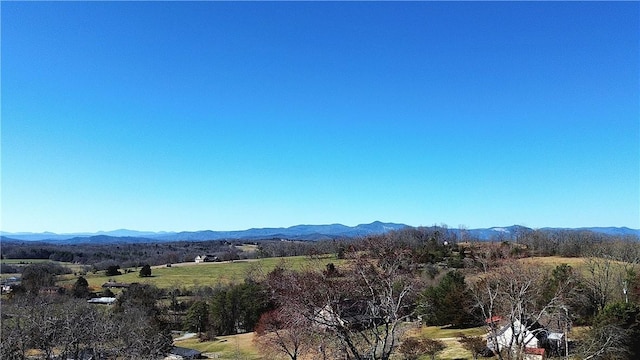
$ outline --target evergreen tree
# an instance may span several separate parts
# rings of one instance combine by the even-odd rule
[[[89,289],[89,285],[87,281],[84,277],[80,276],[76,281],[73,286],[72,289],[72,296],[73,296],[77,298],[85,298],[89,297],[90,293]]]
[[[432,286],[423,291],[419,305],[419,309],[428,324],[439,326],[449,325],[458,326],[468,325],[474,323],[474,318],[471,313],[470,295],[463,274],[457,271],[451,271],[445,275],[437,286]]]
[[[184,330],[189,331],[205,332],[208,330],[209,318],[209,309],[207,303],[204,301],[195,301],[189,308],[186,315],[184,323]]]
[[[140,271],[139,274],[140,277],[150,277],[152,273],[152,272],[151,268],[149,264],[147,264],[143,266]]]

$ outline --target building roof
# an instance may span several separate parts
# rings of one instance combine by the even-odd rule
[[[110,305],[116,302],[116,298],[114,297],[100,297],[98,298],[93,298],[88,300],[87,302],[90,303],[102,304],[106,304]]]
[[[503,320],[504,319],[500,316],[493,316],[493,317],[486,319],[485,322],[486,323],[488,324],[497,323]]]
[[[525,348],[524,351],[526,354],[539,355],[544,355],[545,353],[545,349],[543,348]]]
[[[547,337],[547,339],[552,340],[561,340],[564,338],[564,334],[562,333],[550,332]]]

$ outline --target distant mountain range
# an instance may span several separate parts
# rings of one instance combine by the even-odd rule
[[[42,233],[1,233],[2,241],[30,241],[63,244],[88,243],[104,244],[113,243],[137,243],[183,241],[230,240],[244,240],[279,239],[314,241],[329,239],[352,238],[370,235],[383,234],[392,230],[399,230],[409,226],[404,224],[376,222],[368,224],[362,224],[351,227],[340,224],[322,225],[298,225],[286,228],[254,228],[246,230],[230,231],[215,231],[209,230],[190,232],[147,232],[122,229],[107,232],[87,233],[57,234],[48,232]],[[482,240],[501,239],[509,240],[515,237],[520,233],[534,230],[523,226],[514,225],[507,227],[496,227],[464,230],[454,229],[448,229],[458,234],[463,231],[470,237]],[[590,227],[586,228],[544,228],[539,230],[552,231],[561,231],[565,230],[580,231],[590,231],[610,235],[624,236],[628,235],[640,237],[640,230],[623,227]]]

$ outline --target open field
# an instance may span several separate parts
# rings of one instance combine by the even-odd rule
[[[237,245],[235,246],[237,249],[247,253],[254,252],[258,250],[258,245],[248,244],[244,244],[242,245]]]
[[[435,357],[439,360],[466,359],[472,359],[472,355],[471,352],[463,348],[461,344],[455,339],[451,338],[440,339],[446,344],[446,348]],[[423,360],[430,359],[429,355],[423,355],[418,359]],[[399,360],[402,357],[398,357]]]
[[[160,288],[191,288],[199,286],[214,286],[218,284],[238,283],[243,281],[246,277],[251,276],[260,278],[279,265],[298,270],[305,268],[324,269],[328,263],[333,263],[339,268],[347,260],[339,260],[332,256],[327,256],[316,259],[311,259],[305,256],[282,258],[270,258],[250,260],[238,260],[231,262],[217,262],[197,263],[193,262],[174,264],[170,267],[162,266],[152,268],[152,277],[142,278],[138,276],[140,268],[132,269],[132,272],[112,277],[105,276],[103,270],[95,274],[87,273],[86,278],[92,288],[99,289],[102,284],[112,279],[117,282],[130,283],[135,282],[152,284]],[[72,284],[76,277],[72,275],[61,277],[60,285]]]
[[[174,345],[189,348],[195,349],[202,352],[210,358],[221,359],[233,359],[256,360],[263,359],[260,355],[253,342],[254,336],[254,332],[249,333],[217,337],[216,340],[204,342],[201,342],[196,338],[189,339],[175,342]]]
[[[517,261],[529,266],[541,267],[550,270],[559,265],[566,264],[572,267],[575,273],[584,276],[588,276],[589,270],[588,271],[589,258],[583,257],[565,257],[552,256],[548,257],[533,257],[520,259]],[[612,266],[617,267],[619,271],[624,262],[617,261],[612,261]],[[631,266],[638,272],[638,264],[635,264]],[[601,259],[597,261],[603,261]]]
[[[586,259],[581,257],[567,257],[551,256],[547,257],[530,257],[517,260],[522,263],[537,266],[541,266],[554,267],[562,264],[566,264],[570,265],[573,269],[578,269],[584,266]]]
[[[180,346],[195,349],[204,353],[211,358],[226,359],[267,360],[260,353],[253,341],[254,337],[254,332],[250,333],[218,337],[213,341],[201,342],[196,338],[174,342],[176,346]],[[440,360],[463,359],[472,359],[470,352],[464,349],[456,339],[459,333],[463,333],[469,336],[477,336],[484,335],[485,331],[483,327],[464,329],[450,329],[439,327],[430,326],[410,330],[408,336],[416,336],[419,334],[433,338],[441,339],[448,347],[435,358]],[[397,353],[391,359],[402,359],[401,354]],[[428,356],[424,356],[419,359],[428,359]]]
[[[46,259],[1,259],[0,263],[10,265],[14,267],[20,268],[25,267],[32,264],[55,263],[70,269],[73,272],[80,272],[87,268],[91,268],[88,266],[66,262],[53,261]],[[5,279],[11,277],[15,277],[20,278],[22,274],[18,273],[0,273],[0,279]]]
[[[407,332],[406,336],[411,337],[416,337],[418,336],[442,340],[445,344],[447,348],[435,357],[442,360],[447,359],[471,359],[472,355],[468,350],[464,349],[457,339],[461,333],[467,336],[483,336],[487,333],[485,327],[478,327],[462,329],[436,326],[420,326],[422,327],[412,329]],[[428,359],[429,357],[425,355],[419,359]],[[401,355],[397,358],[400,359]]]
[[[409,334],[416,335],[420,335],[425,337],[438,339],[447,338],[454,338],[458,337],[461,333],[467,336],[482,336],[486,334],[486,328],[482,326],[480,327],[468,328],[464,329],[434,326],[424,326],[413,331]]]

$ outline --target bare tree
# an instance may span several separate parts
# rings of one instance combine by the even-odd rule
[[[31,313],[29,304],[31,299],[23,297],[13,297],[9,302],[2,300],[2,331],[0,331],[0,358],[5,359],[25,359],[27,350],[29,349],[30,341],[30,330],[28,317]]]
[[[446,347],[445,343],[440,340],[426,338],[422,340],[423,343],[424,353],[430,356],[431,360],[435,360],[436,355],[440,352],[444,350]]]
[[[417,360],[421,355],[425,354],[429,355],[431,359],[435,360],[435,356],[440,352],[446,348],[446,346],[444,342],[440,340],[423,337],[409,337],[403,341],[398,350],[403,354],[405,360]]]
[[[606,325],[593,327],[580,343],[577,352],[581,360],[611,359],[609,360],[624,359],[628,359],[630,354],[624,340],[627,336],[627,331],[621,327],[615,324],[608,324]]]
[[[96,331],[96,325],[105,320],[104,317],[94,305],[88,304],[85,300],[69,299],[62,304],[61,319],[60,325],[61,329],[60,336],[57,342],[59,348],[61,348],[64,356],[76,359],[82,351],[94,350],[92,345],[97,343],[102,336],[100,332]]]
[[[477,360],[479,355],[483,353],[487,347],[486,342],[482,337],[476,336],[467,336],[461,333],[458,340],[461,344],[464,349],[468,350],[472,354],[473,360]]]
[[[613,259],[609,257],[599,257],[593,256],[587,258],[585,262],[586,274],[584,278],[584,281],[590,291],[591,297],[598,311],[602,310],[609,302],[614,294],[614,290],[617,285],[618,276],[616,274],[616,265]]]
[[[283,354],[292,360],[297,360],[300,355],[309,351],[312,346],[313,334],[313,330],[308,319],[303,316],[292,306],[280,308],[266,313],[262,315],[256,327],[256,338],[254,339],[260,349],[265,353],[278,353]]]
[[[354,264],[349,269],[341,270],[341,277],[329,277],[319,271],[309,270],[297,273],[278,268],[267,277],[279,306],[294,306],[316,328],[337,339],[348,356],[358,359],[388,359],[393,352],[401,331],[400,324],[411,315],[415,285],[414,278],[410,272],[410,253],[394,247],[380,239],[366,244],[366,251],[354,255]]]

